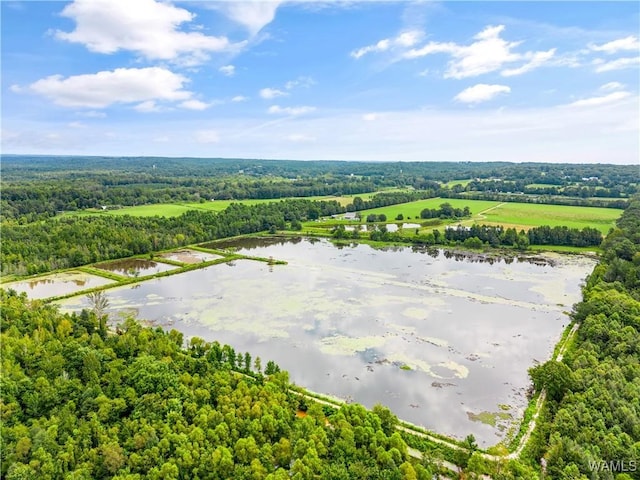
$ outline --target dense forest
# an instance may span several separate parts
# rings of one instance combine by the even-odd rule
[[[313,402],[303,414],[299,413],[300,398],[289,390],[288,375],[269,362],[263,373],[260,359],[234,352],[233,348],[192,338],[184,349],[182,333],[143,327],[133,319],[126,320],[113,334],[107,331],[103,320],[94,311],[62,315],[52,305],[26,301],[26,297],[0,291],[2,340],[2,411],[1,440],[2,478],[9,480],[86,479],[270,479],[431,479],[431,471],[420,463],[410,463],[406,445],[395,428],[397,420],[389,410],[379,405],[369,412],[359,405],[346,405],[336,412],[326,411]]]
[[[537,388],[545,387],[548,393],[546,408],[526,454],[533,460],[543,458],[549,479],[609,479],[624,480],[640,478],[640,199],[636,199],[617,222],[618,228],[608,235],[602,245],[604,252],[600,262],[588,279],[583,291],[583,301],[575,306],[572,319],[580,324],[576,339],[561,362],[550,361],[533,369],[531,374]]]
[[[221,200],[262,199],[357,194],[393,187],[411,188],[422,191],[427,190],[434,196],[467,196],[490,199],[497,196],[502,201],[521,201],[525,198],[546,203],[562,203],[623,208],[628,197],[638,191],[637,169],[632,166],[603,165],[482,163],[412,162],[347,162],[329,161],[311,162],[280,160],[136,158],[88,157],[41,157],[3,155],[2,159],[3,177],[3,193],[0,202],[1,218],[26,221],[40,220],[62,212],[105,206],[126,206],[159,203],[208,201],[213,198]],[[446,186],[446,182],[466,179],[471,181],[465,184]]]

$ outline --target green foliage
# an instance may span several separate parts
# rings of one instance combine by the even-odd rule
[[[0,290],[2,367],[1,477],[9,479],[92,479],[111,478],[124,480],[200,478],[204,479],[365,478],[425,478],[423,469],[411,466],[405,442],[395,430],[397,419],[387,408],[377,405],[372,412],[359,405],[346,405],[338,410],[324,408],[310,400],[305,418],[296,417],[298,395],[292,398],[287,374],[269,360],[264,376],[250,371],[251,354],[236,352],[229,346],[194,338],[184,348],[182,334],[143,327],[132,318],[120,325],[115,333],[99,336],[100,321],[93,312],[61,315],[52,305],[27,301],[26,296]],[[259,373],[262,361],[255,356],[254,367]]]
[[[532,369],[531,374],[536,388],[546,388],[551,400],[538,419],[538,426],[529,444],[527,456],[536,463],[543,454],[547,464],[547,477],[556,479],[585,478],[602,479],[631,477],[640,479],[638,471],[623,472],[622,467],[631,468],[640,457],[640,382],[640,293],[638,289],[640,265],[634,261],[640,238],[640,201],[634,200],[620,218],[617,228],[603,242],[604,255],[583,289],[583,301],[575,307],[573,316],[581,325],[562,362],[551,361]],[[614,469],[594,469],[594,465],[614,465]]]

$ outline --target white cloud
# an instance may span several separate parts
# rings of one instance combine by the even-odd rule
[[[153,141],[159,143],[165,143],[169,142],[170,138],[168,136],[164,135],[160,136],[153,138]]]
[[[233,102],[243,102],[249,100],[249,98],[245,96],[239,95],[235,96],[230,100]]]
[[[518,75],[534,69],[547,62],[555,53],[555,49],[546,51],[518,53],[513,50],[523,42],[510,42],[503,39],[499,36],[505,29],[504,25],[488,26],[473,37],[475,41],[468,45],[461,45],[451,42],[436,42],[432,41],[421,47],[408,50],[402,54],[402,58],[413,59],[439,53],[449,54],[452,58],[443,77],[459,79],[476,76],[501,69],[504,65],[522,60],[529,60],[529,62],[518,68],[504,70],[502,75],[507,76]]]
[[[204,110],[210,107],[212,105],[211,104],[203,102],[199,100],[194,99],[190,99],[182,102],[178,105],[179,107],[191,110],[200,110],[198,111]]]
[[[139,68],[120,68],[113,71],[102,71],[95,74],[78,75],[64,78],[60,75],[53,75],[37,81],[28,86],[29,90],[48,98],[58,105],[70,107],[103,108],[116,103],[131,103],[155,101],[174,101],[187,100],[191,97],[192,93],[183,89],[184,84],[188,81],[185,77],[160,67]]]
[[[543,65],[551,60],[555,53],[557,49],[553,48],[547,51],[534,52],[534,53],[529,52],[527,54],[530,58],[529,62],[524,64],[520,67],[512,69],[506,69],[501,72],[501,76],[513,76],[520,75],[535,69]]]
[[[282,0],[259,1],[255,0],[253,1],[235,1],[221,2],[213,7],[220,10],[233,21],[242,25],[249,31],[251,35],[255,35],[267,25],[272,22],[275,17],[276,11],[282,2]]]
[[[605,84],[604,84],[598,89],[602,90],[607,91],[617,90],[621,90],[625,88],[625,85],[619,82],[609,82]]]
[[[296,79],[289,81],[285,84],[285,89],[290,90],[299,87],[304,88],[308,88],[316,84],[312,77],[305,76],[301,76]]]
[[[10,86],[10,91],[14,92],[15,93],[23,93],[24,91],[24,89],[19,85],[18,85],[15,84]]]
[[[195,133],[195,140],[199,143],[207,144],[216,143],[220,141],[219,133],[215,130],[200,130]]]
[[[603,105],[608,104],[622,100],[630,96],[630,93],[625,91],[617,91],[603,96],[593,97],[572,102],[569,106],[574,107],[590,107]]]
[[[596,59],[594,63],[596,67],[595,71],[598,73],[629,68],[633,67],[640,64],[640,56],[638,57],[627,57],[621,58],[607,62],[605,62],[600,59]]]
[[[259,91],[259,95],[264,99],[273,99],[279,97],[286,96],[289,94],[288,93],[277,89],[269,88],[264,88]]]
[[[56,37],[71,42],[84,44],[90,51],[106,54],[111,54],[123,50],[133,51],[149,59],[179,61],[188,65],[198,64],[207,60],[210,52],[221,52],[241,48],[242,44],[233,45],[224,37],[208,36],[196,31],[184,32],[178,30],[181,24],[192,22],[196,16],[183,8],[179,8],[169,3],[152,0],[76,0],[63,8],[62,15],[77,22],[75,28],[72,32],[56,31]]]
[[[162,108],[156,104],[156,102],[152,100],[148,100],[141,103],[135,106],[134,109],[139,112],[144,113],[149,113],[158,112],[162,111]]]
[[[600,45],[590,44],[589,48],[594,51],[608,53],[606,54],[611,54],[615,53],[619,51],[630,50],[636,51],[640,50],[640,43],[637,36],[628,36],[627,37],[619,39]]]
[[[456,94],[455,100],[465,103],[478,103],[490,100],[502,93],[510,93],[510,87],[503,85],[498,85],[478,84],[464,90],[457,95]]]
[[[67,124],[69,127],[74,128],[86,128],[86,125],[81,122],[74,121],[76,122],[71,122]]]
[[[281,114],[295,116],[304,114],[309,113],[315,110],[315,107],[308,106],[288,107],[282,107],[278,105],[273,105],[268,109],[268,113],[273,114]]]
[[[381,40],[375,44],[363,47],[353,51],[349,54],[354,58],[358,59],[369,53],[387,51],[396,48],[408,48],[413,46],[419,42],[424,36],[423,32],[416,30],[411,30],[400,33],[397,37],[389,38]]]
[[[226,65],[221,67],[220,66],[219,70],[222,74],[229,77],[234,75],[235,73],[235,66],[233,65]]]

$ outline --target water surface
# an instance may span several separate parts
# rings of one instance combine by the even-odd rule
[[[129,277],[145,276],[180,268],[173,265],[139,258],[134,258],[132,259],[126,259],[118,260],[96,264],[94,267]]]
[[[70,271],[43,276],[33,279],[2,284],[1,288],[6,289],[12,289],[19,293],[25,292],[30,299],[41,299],[70,294],[84,290],[113,283],[115,282],[112,280],[78,271]]]
[[[267,238],[216,242],[213,248],[234,248],[245,254],[287,260],[287,265],[268,265],[262,262],[242,260],[148,281],[135,286],[120,287],[107,291],[114,321],[124,312],[131,312],[158,325],[234,346],[237,351],[249,351],[264,361],[271,359],[290,372],[292,381],[306,388],[372,406],[379,402],[389,406],[401,418],[444,434],[462,438],[472,432],[484,447],[498,442],[504,435],[505,422],[494,426],[471,420],[483,412],[500,413],[508,405],[506,412],[519,419],[526,404],[527,370],[534,362],[548,359],[568,320],[564,312],[580,299],[580,283],[596,262],[589,258],[558,255],[551,260],[501,260],[409,248],[396,247],[379,250],[366,245],[335,246],[325,240]],[[82,297],[64,303],[69,309],[88,305]]]

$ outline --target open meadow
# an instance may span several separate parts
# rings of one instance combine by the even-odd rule
[[[365,219],[368,214],[386,215],[388,222],[393,222],[399,214],[403,214],[403,220],[411,220],[420,221],[420,212],[425,208],[436,209],[445,202],[450,204],[455,208],[463,208],[468,206],[473,216],[459,223],[465,225],[479,224],[498,225],[527,230],[532,227],[544,225],[555,226],[564,226],[581,229],[585,227],[595,228],[605,234],[615,226],[615,222],[623,212],[619,209],[589,207],[489,201],[439,198],[433,198],[425,200],[361,211],[361,217]]]

